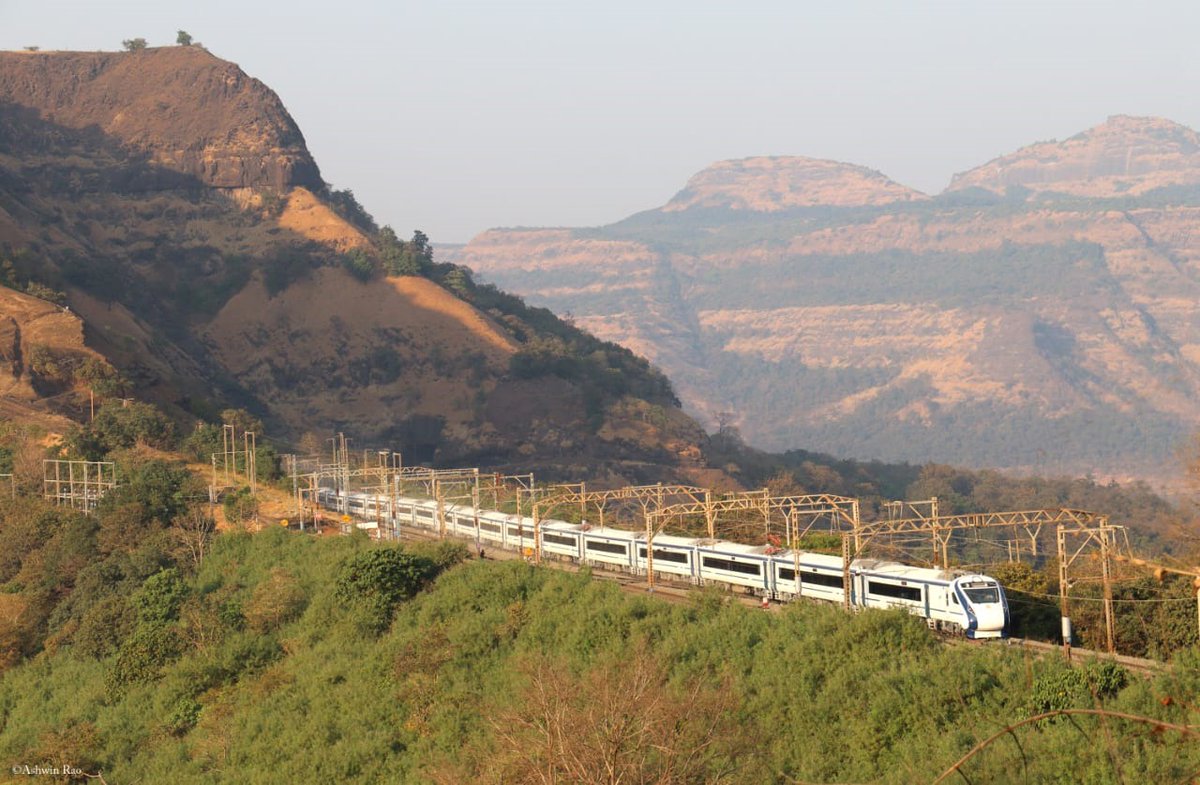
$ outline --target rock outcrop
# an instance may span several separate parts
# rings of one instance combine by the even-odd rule
[[[40,146],[43,151],[58,155],[64,146],[118,145],[131,159],[162,170],[159,177],[143,177],[128,184],[131,189],[150,190],[185,186],[189,182],[165,174],[179,174],[209,188],[292,187],[321,188],[319,170],[306,148],[302,134],[275,93],[234,64],[217,58],[199,47],[170,47],[123,53],[45,52],[0,52],[0,127],[8,126],[8,136],[20,132],[32,143],[21,146],[27,156]]]
[[[924,199],[924,194],[896,183],[877,171],[846,163],[801,157],[758,157],[718,162],[693,176],[684,188],[663,209],[664,213],[699,208],[715,208],[767,212],[820,205],[843,206],[877,205]]]
[[[953,191],[976,187],[1004,194],[1013,188],[1026,189],[1033,194],[1046,192],[1096,198],[1140,195],[1165,186],[1200,185],[1200,134],[1189,128],[1162,118],[1116,115],[1099,125],[1061,142],[1051,141],[1028,146],[971,170],[954,176],[948,190]]]

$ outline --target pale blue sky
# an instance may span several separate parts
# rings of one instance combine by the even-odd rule
[[[301,127],[328,183],[353,190],[369,211],[404,234],[419,226],[438,242],[464,241],[492,225],[599,225],[666,202],[696,171],[717,160],[757,155],[806,155],[861,163],[926,192],[940,191],[953,174],[1032,141],[1069,136],[1116,113],[1161,115],[1200,128],[1200,4],[1193,2],[1019,2],[1015,0],[936,2],[705,2],[462,2],[287,2],[140,0],[0,0],[0,48],[119,49],[122,39],[141,36],[154,45],[172,44],[179,27],[276,90]]]

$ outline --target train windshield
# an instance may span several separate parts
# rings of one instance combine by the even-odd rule
[[[1000,601],[998,588],[993,587],[985,588],[965,588],[964,592],[969,600],[975,604],[979,604],[996,603]]]

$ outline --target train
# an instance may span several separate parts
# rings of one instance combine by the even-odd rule
[[[645,533],[545,518],[536,529],[533,518],[458,504],[444,504],[440,521],[437,501],[412,497],[390,499],[369,494],[321,488],[316,495],[319,505],[331,509],[343,509],[358,517],[441,531],[473,541],[479,549],[490,546],[532,554],[540,541],[541,556],[644,576],[652,560],[654,574],[700,586],[714,584],[738,589],[769,601],[786,602],[801,598],[838,603],[845,603],[843,563],[841,556],[718,540],[661,534],[653,537],[650,555]],[[1011,617],[1002,585],[990,576],[959,571],[925,568],[874,559],[856,559],[850,564],[850,606],[854,608],[900,608],[925,619],[931,628],[979,639],[1007,637]]]

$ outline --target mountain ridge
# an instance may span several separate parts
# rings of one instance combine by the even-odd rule
[[[946,192],[977,187],[1001,193],[1014,186],[1035,192],[1048,191],[1079,196],[1104,197],[1141,194],[1153,189],[1173,185],[1192,185],[1200,183],[1200,133],[1165,118],[1112,115],[1105,122],[1064,140],[1037,143],[998,157],[974,169],[954,175]]]
[[[754,211],[730,204],[683,210],[651,209],[605,227],[484,232],[454,257],[498,284],[563,313],[605,338],[635,347],[670,374],[688,408],[708,424],[735,423],[752,443],[771,450],[802,448],[863,459],[937,461],[1020,470],[1090,472],[1103,477],[1164,479],[1174,470],[1176,441],[1200,423],[1200,327],[1193,315],[1200,290],[1200,172],[1192,170],[1191,130],[1165,120],[1116,116],[1063,142],[1040,143],[1000,157],[1032,183],[997,186],[967,172],[942,194],[881,204],[827,203]],[[1037,169],[1049,150],[1059,156],[1051,169]],[[1134,163],[1112,175],[1114,154]]]
[[[849,163],[798,156],[771,156],[719,161],[691,177],[686,186],[661,209],[666,212],[718,207],[727,209],[772,212],[790,208],[822,205],[845,206],[881,205],[892,202],[925,199],[926,195],[891,180],[878,171]]]

